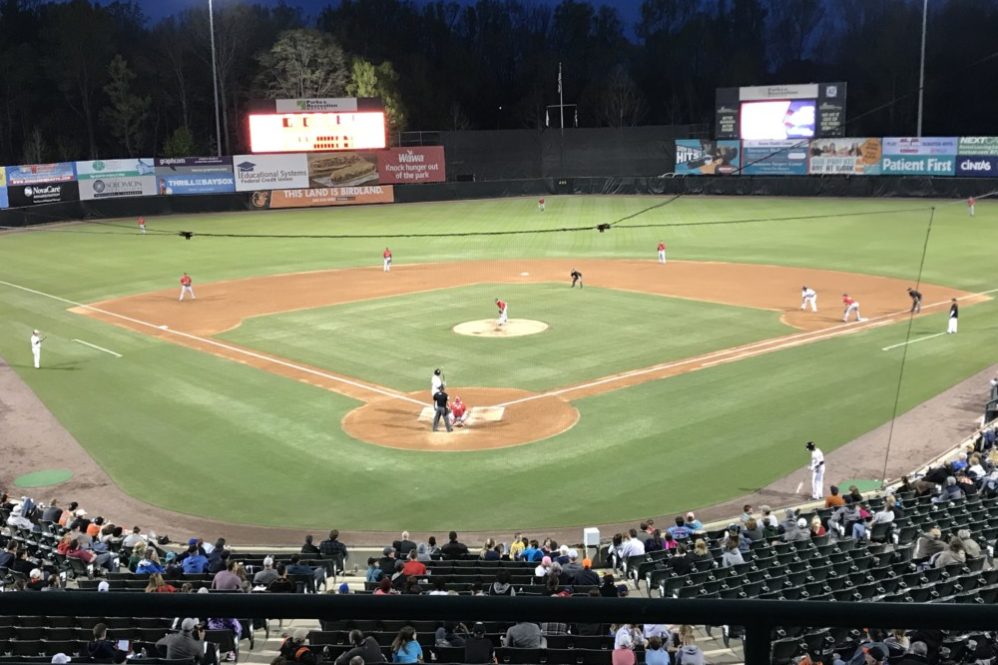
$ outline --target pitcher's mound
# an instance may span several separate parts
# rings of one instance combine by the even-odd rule
[[[541,321],[522,319],[510,319],[504,326],[498,326],[495,319],[480,320],[463,322],[454,326],[453,331],[458,334],[464,335],[486,337],[515,337],[535,334],[545,331],[549,327],[547,323]]]

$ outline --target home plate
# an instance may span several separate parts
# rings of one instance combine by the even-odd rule
[[[528,272],[522,272],[521,271],[520,276],[529,276],[530,273]]]

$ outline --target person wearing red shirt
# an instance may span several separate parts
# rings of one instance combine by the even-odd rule
[[[660,241],[657,246],[658,260],[659,263],[664,264],[666,263],[666,244],[664,241]]]
[[[144,234],[146,233],[146,229],[144,217],[139,217],[138,220],[138,224],[140,231],[140,233]]]
[[[975,211],[976,199],[972,196],[967,199],[967,203],[970,217],[974,217]]]
[[[499,312],[497,323],[498,326],[504,326],[508,321],[508,306],[506,302],[496,297],[495,302],[498,308]]]
[[[383,272],[390,272],[392,261],[392,253],[388,247],[386,247],[383,253]]]
[[[545,209],[545,199],[542,197],[538,199],[538,207],[539,211],[543,212]]]
[[[407,577],[421,575],[425,575],[427,571],[425,564],[417,560],[417,552],[415,548],[409,552],[408,559],[402,569],[402,573]]]
[[[183,301],[185,294],[189,293],[192,299],[196,299],[192,286],[192,278],[185,272],[180,279],[181,289],[179,300]]]
[[[843,322],[848,322],[851,313],[855,312],[857,321],[862,322],[867,319],[862,318],[860,312],[860,304],[846,293],[844,293],[842,299],[844,305]]]
[[[459,396],[456,396],[451,405],[451,413],[454,426],[461,427],[465,425],[467,417],[467,408]]]

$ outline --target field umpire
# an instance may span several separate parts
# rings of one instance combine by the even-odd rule
[[[573,289],[577,282],[582,289],[583,285],[582,280],[583,274],[576,269],[573,269],[570,274],[572,281],[571,286]]]

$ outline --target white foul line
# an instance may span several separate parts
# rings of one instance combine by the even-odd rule
[[[160,332],[174,335],[271,363],[365,390],[388,397],[406,401],[423,407],[425,403],[405,395],[378,387],[367,385],[307,367],[299,365],[206,338],[191,334],[166,328],[144,321],[89,305],[77,302],[58,296],[20,285],[0,280],[0,285],[4,285],[78,307],[130,322],[137,325],[154,329]]]
[[[81,344],[109,354],[119,358],[124,357],[120,354],[100,346],[79,339],[73,338],[72,342],[73,341]]]
[[[943,332],[930,335],[899,343],[882,348],[882,351],[886,351],[907,345],[916,343],[937,337],[946,334],[948,334]]]

